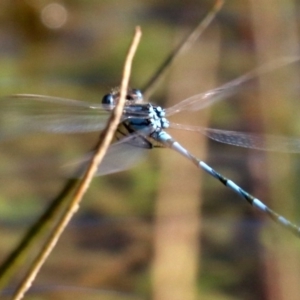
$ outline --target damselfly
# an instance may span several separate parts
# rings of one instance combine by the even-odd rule
[[[144,102],[142,93],[135,89],[128,91],[127,100],[123,113],[123,117],[115,137],[115,142],[110,147],[98,170],[97,175],[103,175],[128,169],[135,163],[137,159],[145,150],[157,147],[165,147],[173,149],[235,192],[259,210],[267,214],[278,223],[299,235],[300,229],[265,205],[258,199],[248,193],[232,181],[217,172],[204,162],[197,158],[176,141],[165,131],[168,127],[199,132],[216,141],[238,146],[263,150],[294,152],[300,152],[300,139],[281,136],[258,135],[246,133],[178,124],[169,122],[166,118],[182,111],[197,111],[225,98],[234,93],[240,88],[244,87],[257,77],[298,61],[300,57],[290,57],[265,65],[215,89],[193,96],[165,110],[153,104]],[[97,104],[67,99],[36,95],[23,94],[0,98],[1,113],[1,123],[6,125],[0,127],[0,138],[4,139],[31,132],[69,133],[99,131],[103,128],[110,111],[114,108],[119,95],[118,90],[116,89],[104,96],[101,103]]]

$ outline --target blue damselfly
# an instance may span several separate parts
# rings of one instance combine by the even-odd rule
[[[274,136],[262,135],[185,125],[169,122],[166,118],[183,111],[197,111],[224,99],[252,82],[258,76],[262,76],[298,61],[300,57],[288,57],[262,66],[234,80],[219,87],[203,93],[195,95],[165,110],[158,106],[144,102],[142,93],[135,89],[128,91],[127,100],[122,119],[115,137],[115,143],[113,143],[98,170],[97,175],[103,175],[129,169],[146,150],[158,147],[165,147],[173,149],[235,192],[259,210],[269,215],[278,223],[299,235],[299,228],[278,214],[233,182],[217,172],[207,164],[191,154],[165,131],[168,127],[179,129],[199,132],[216,141],[242,147],[263,150],[291,152],[300,152],[300,139],[281,136]],[[101,131],[110,112],[114,107],[119,95],[117,88],[103,97],[102,103],[97,104],[74,100],[38,95],[23,94],[0,98],[1,110],[0,114],[2,124],[6,124],[0,128],[0,138],[5,139],[31,132],[69,133]]]

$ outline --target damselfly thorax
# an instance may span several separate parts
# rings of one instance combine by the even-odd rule
[[[159,142],[158,136],[161,131],[169,127],[169,122],[165,117],[165,110],[159,106],[149,103],[145,103],[141,91],[136,89],[132,89],[127,92],[126,101],[123,113],[128,118],[121,122],[118,127],[114,136],[113,142],[121,141],[126,138],[129,140],[126,142],[136,147],[139,147],[149,149],[156,147],[164,147],[163,143]],[[109,108],[110,105],[112,109],[116,104],[120,96],[118,90],[114,89],[112,92],[104,96],[102,100],[102,104]]]

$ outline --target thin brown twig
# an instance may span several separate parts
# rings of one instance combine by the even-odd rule
[[[180,44],[170,53],[147,83],[145,85],[142,89],[144,97],[144,99],[148,99],[157,85],[165,74],[169,66],[173,64],[174,60],[178,58],[178,56],[190,48],[194,42],[198,39],[211,22],[215,17],[218,12],[219,12],[223,5],[225,0],[216,0],[216,1],[212,9],[208,13],[202,21],[192,30],[188,36],[184,38]]]
[[[31,285],[41,267],[55,246],[59,238],[72,217],[78,209],[81,200],[88,188],[94,175],[110,144],[121,118],[125,101],[131,69],[132,61],[141,37],[141,30],[137,26],[134,37],[129,49],[124,66],[120,92],[120,98],[104,131],[103,130],[102,138],[97,146],[95,154],[92,159],[75,194],[66,211],[60,219],[47,240],[28,272],[15,293],[13,297],[14,300],[18,300],[22,298]]]
[[[24,259],[26,254],[35,241],[38,239],[45,230],[48,225],[60,212],[67,199],[77,184],[77,180],[72,179],[68,182],[61,193],[56,197],[51,205],[39,219],[38,221],[33,224],[19,244],[10,254],[0,267],[0,288],[4,286],[12,276],[22,259]],[[164,75],[170,65],[177,57],[179,55],[190,47],[194,41],[198,38],[211,21],[217,12],[219,11],[223,4],[224,0],[217,0],[212,10],[208,14],[206,18],[199,23],[174,51],[169,54],[169,55],[157,71],[143,88],[144,94],[144,98],[149,97],[156,86]]]

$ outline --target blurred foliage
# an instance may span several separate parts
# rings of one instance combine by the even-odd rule
[[[0,96],[21,93],[43,94],[94,102],[99,102],[103,94],[119,84],[124,57],[135,26],[140,25],[143,31],[143,38],[134,62],[131,85],[138,88],[146,82],[178,39],[178,31],[182,35],[198,22],[212,6],[213,1],[155,1],[72,1],[66,0],[57,2],[63,9],[61,17],[52,24],[64,23],[52,29],[42,19],[43,11],[50,20],[59,14],[44,10],[52,1],[18,0],[1,0],[0,8]],[[158,149],[152,153],[132,170],[95,179],[82,206],[40,274],[28,299],[140,299],[149,299],[153,293],[151,285],[151,269],[155,247],[153,240],[155,219],[154,208],[159,178]],[[199,292],[199,299],[268,299],[265,293],[263,246],[272,240],[275,229],[285,236],[283,230],[268,222],[268,228],[264,227],[261,217],[229,191],[208,178],[204,180],[203,229],[199,239],[202,261],[196,288]],[[60,172],[61,166],[92,149],[99,134],[65,136],[45,135],[24,136],[15,140],[3,142],[0,147],[1,155],[0,231],[1,237],[0,256],[3,260],[20,238],[25,230],[42,211],[63,185],[66,179]],[[220,65],[218,77],[221,84],[244,73],[257,65],[254,48],[248,1],[230,0],[225,6],[212,26],[218,26],[222,36]],[[210,143],[209,159],[219,170],[252,191],[257,183],[249,171],[248,150]],[[227,103],[217,104],[211,115],[211,124],[225,129],[246,130],[253,128],[245,119],[246,114],[238,96]],[[169,82],[167,77],[156,92],[153,101],[163,105]],[[294,176],[299,173],[299,161],[295,166]],[[202,38],[207,39],[210,33],[209,27]],[[20,270],[13,287],[24,272]],[[201,42],[198,55],[208,55],[201,51]],[[294,187],[295,199],[300,193]],[[262,155],[253,150],[258,159]],[[270,234],[261,234],[262,229]],[[292,175],[285,180],[293,180]],[[189,59],[188,53],[183,59]],[[190,78],[198,81],[202,78]],[[190,180],[187,173],[185,180]]]

